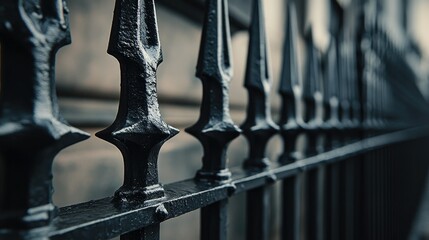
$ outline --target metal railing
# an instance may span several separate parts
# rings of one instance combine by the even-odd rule
[[[400,96],[400,86],[413,86],[414,73],[403,57],[410,46],[395,41],[379,18],[377,1],[355,1],[343,7],[335,1],[331,1],[330,30],[331,38],[329,47],[324,53],[314,45],[312,28],[299,32],[296,7],[292,0],[287,3],[283,68],[279,92],[282,98],[281,116],[277,125],[271,118],[270,91],[272,81],[264,22],[263,0],[254,0],[249,34],[250,38],[245,83],[249,96],[246,121],[238,128],[229,116],[228,84],[232,76],[231,46],[227,0],[207,0],[197,73],[203,84],[203,95],[200,117],[196,124],[186,130],[200,141],[204,150],[201,168],[194,179],[163,185],[158,182],[158,154],[163,143],[176,135],[178,130],[166,124],[161,118],[157,101],[156,70],[162,59],[154,0],[117,0],[108,52],[119,60],[121,68],[121,93],[117,118],[111,126],[96,135],[115,145],[123,155],[125,170],[123,186],[111,197],[58,209],[52,202],[52,160],[61,149],[88,138],[87,134],[68,125],[59,114],[55,90],[55,54],[59,48],[70,42],[67,7],[62,0],[3,0],[0,4],[1,72],[0,118],[1,185],[0,190],[0,239],[107,239],[119,236],[123,239],[159,239],[160,222],[201,208],[201,239],[226,239],[228,198],[241,192],[246,192],[246,239],[270,239],[270,203],[272,183],[282,182],[282,239],[405,239],[411,230],[423,189],[429,165],[425,145],[429,128],[423,125],[428,113]],[[227,155],[228,144],[242,133],[247,138],[250,150],[242,167],[227,169]],[[265,157],[265,149],[270,139],[279,132],[284,142],[283,154],[276,160]],[[301,74],[297,58],[298,42],[301,37],[306,43],[305,74]],[[404,104],[410,112],[394,112],[398,104]]]

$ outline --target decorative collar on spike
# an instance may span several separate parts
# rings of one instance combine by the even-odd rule
[[[282,95],[286,94],[293,95],[293,90],[300,85],[301,80],[300,79],[301,76],[298,70],[297,47],[297,42],[299,34],[298,31],[298,26],[296,10],[294,2],[288,2],[287,11],[286,33],[285,40],[283,56],[283,63],[281,79],[279,91]]]
[[[289,163],[295,161],[300,155],[296,150],[295,146],[296,140],[302,129],[302,110],[299,104],[302,91],[301,76],[298,69],[297,48],[297,43],[299,34],[296,10],[295,5],[293,1],[288,1],[287,6],[286,33],[283,54],[283,64],[279,90],[282,97],[281,117],[279,122],[280,128],[280,133],[283,139],[283,154],[279,157],[279,161],[283,163]]]
[[[247,111],[247,117],[241,128],[249,143],[249,154],[248,158],[245,162],[245,167],[252,168],[264,168],[268,166],[269,162],[265,155],[265,148],[270,138],[277,132],[278,128],[272,120],[271,116],[269,95],[271,84],[271,75],[264,22],[263,7],[261,0],[253,0],[253,11],[250,29],[250,37],[245,84],[249,94],[249,101]]]
[[[321,117],[318,108],[323,99],[322,94],[321,88],[321,84],[320,61],[318,54],[318,50],[314,44],[312,31],[310,29],[307,40],[307,44],[306,77],[303,85],[303,98],[305,106],[305,120],[308,124],[310,122],[321,121]]]
[[[206,15],[204,24],[197,69],[197,76],[201,79],[203,86],[203,98],[201,108],[201,114],[199,119],[195,125],[185,130],[196,137],[201,143],[204,149],[203,166],[197,175],[197,179],[212,181],[223,181],[229,179],[230,174],[227,168],[226,150],[229,143],[240,134],[240,130],[233,122],[229,114],[229,89],[228,84],[232,76],[231,44],[228,14],[228,6],[226,0],[206,0]]]
[[[297,131],[300,127],[298,122],[301,122],[301,109],[298,103],[299,103],[302,92],[302,83],[300,71],[298,70],[297,47],[296,43],[299,35],[297,18],[295,5],[294,2],[288,2],[287,9],[286,32],[283,55],[283,64],[280,82],[279,92],[282,96],[282,105],[281,118],[279,124],[283,130],[292,131]]]
[[[312,31],[310,29],[307,40],[307,48],[306,73],[306,77],[304,82],[303,95],[304,98],[313,99],[315,93],[321,91],[319,66],[318,67],[319,62],[318,51],[314,43]]]
[[[0,220],[0,225],[5,226],[10,225],[28,227],[47,225],[53,218],[56,212],[52,200],[52,161],[56,154],[65,147],[86,139],[89,135],[71,126],[60,116],[55,89],[55,56],[58,49],[70,42],[70,34],[68,26],[67,10],[65,4],[62,0],[48,1],[42,5],[36,0],[19,1],[13,0],[3,0],[0,12],[0,36],[2,40],[1,82],[0,107],[0,150],[4,164],[8,167],[2,177],[7,186],[13,186],[13,189],[6,189],[6,194],[0,195],[0,211],[7,217]],[[21,171],[7,171],[12,169],[21,169]]]
[[[178,133],[178,130],[166,124],[162,119],[160,114],[156,91],[156,69],[162,59],[157,26],[154,0],[117,0],[108,52],[117,58],[121,66],[121,92],[119,108],[116,120],[111,126],[97,134],[97,136],[113,144],[120,149],[124,159],[125,170],[124,185],[115,193],[115,200],[119,203],[139,202],[164,197],[163,189],[158,182],[158,175],[157,162],[160,149],[164,143]]]

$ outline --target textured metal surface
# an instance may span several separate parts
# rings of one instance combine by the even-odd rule
[[[244,170],[240,167],[231,169],[232,175],[230,182],[209,185],[203,182],[192,179],[185,181],[164,185],[166,198],[139,204],[132,204],[127,208],[117,208],[111,197],[59,209],[60,214],[51,226],[27,231],[17,231],[1,228],[0,235],[3,239],[12,239],[20,236],[25,239],[39,238],[43,236],[49,236],[53,239],[109,239],[124,233],[146,227],[200,208],[229,197],[233,194],[237,194],[263,186],[271,181],[273,175],[280,181],[300,173],[317,168],[322,164],[332,164],[341,162],[370,151],[381,149],[386,146],[421,139],[427,137],[428,127],[420,127],[370,138],[329,151],[323,154],[300,160],[292,164],[285,165],[274,163],[265,171],[254,173]],[[160,206],[165,208],[169,213],[160,218],[156,211]]]
[[[429,134],[427,105],[419,94],[415,82],[418,76],[404,55],[411,48],[409,43],[392,34],[381,16],[388,14],[378,1],[330,1],[329,46],[323,51],[315,36],[317,25],[313,21],[303,28],[303,4],[288,0],[282,76],[279,89],[282,99],[281,116],[278,127],[271,118],[270,93],[272,78],[270,67],[262,0],[253,0],[245,85],[249,96],[246,119],[239,129],[233,122],[229,112],[229,84],[233,72],[228,0],[207,0],[196,76],[203,82],[203,96],[199,121],[186,130],[200,141],[204,151],[201,168],[193,179],[161,185],[158,179],[158,156],[161,146],[179,132],[162,120],[158,106],[156,72],[162,58],[154,0],[117,0],[108,52],[119,61],[121,68],[121,93],[117,118],[111,126],[96,135],[115,145],[123,154],[125,174],[123,186],[111,197],[58,209],[52,203],[52,160],[58,151],[88,137],[85,133],[69,126],[59,114],[55,91],[55,52],[70,41],[66,8],[63,0],[45,0],[17,1],[5,0],[0,5],[1,71],[0,120],[0,239],[107,239],[119,236],[123,239],[160,239],[160,223],[201,208],[201,239],[227,239],[229,197],[246,192],[246,239],[271,239],[273,224],[269,205],[273,202],[270,184],[282,181],[281,239],[405,239],[411,231],[429,166],[425,158],[429,153],[426,147]],[[228,144],[242,133],[248,140],[249,152],[242,166],[229,169],[227,159]],[[279,131],[285,148],[277,161],[270,161],[265,154],[267,143]],[[299,40],[304,42],[305,61],[298,61]]]
[[[279,92],[282,97],[282,101],[281,116],[279,124],[280,128],[280,133],[283,140],[283,153],[279,159],[279,163],[292,163],[303,156],[297,149],[297,140],[303,129],[304,121],[303,109],[301,104],[301,99],[303,94],[301,72],[299,72],[297,55],[298,47],[297,43],[299,35],[298,28],[298,21],[295,3],[292,1],[287,3],[286,33],[284,47],[283,65]],[[282,239],[298,239],[301,232],[301,213],[300,215],[301,203],[300,199],[301,195],[302,176],[293,176],[282,182]]]
[[[117,146],[123,155],[125,168],[124,184],[115,194],[116,199],[119,204],[127,204],[135,201],[140,202],[163,197],[163,190],[158,181],[157,159],[159,151],[163,143],[178,133],[178,130],[169,126],[161,119],[156,92],[156,69],[162,60],[162,56],[158,34],[154,2],[153,0],[142,1],[138,0],[129,1],[117,0],[115,9],[115,13],[108,52],[119,60],[121,67],[121,95],[117,117],[114,123],[108,128],[96,134],[97,136]]]
[[[229,113],[229,83],[232,77],[233,72],[231,46],[230,28],[228,12],[228,0],[208,0],[206,3],[206,12],[197,67],[197,71],[196,76],[201,79],[203,86],[203,96],[200,117],[196,124],[191,127],[186,129],[186,131],[196,137],[202,144],[204,152],[202,169],[197,172],[196,179],[210,183],[226,181],[230,179],[231,174],[227,167],[227,149],[229,144],[234,138],[238,137],[241,131],[233,122]],[[223,200],[201,209],[201,239],[220,239],[226,239],[227,234],[227,200]]]
[[[204,24],[197,69],[197,77],[201,79],[203,86],[203,97],[201,105],[201,114],[199,119],[196,124],[185,130],[200,141],[204,148],[203,167],[198,173],[197,178],[199,179],[221,181],[229,179],[230,173],[227,169],[226,162],[226,151],[229,143],[240,134],[241,130],[233,123],[229,113],[229,98],[228,85],[231,79],[233,72],[231,54],[231,44],[228,15],[228,2],[225,0],[208,0],[207,5],[206,16]]]
[[[253,0],[253,7],[252,21],[250,29],[250,38],[248,55],[245,82],[244,85],[248,92],[248,97],[247,118],[241,126],[244,135],[247,139],[249,144],[249,155],[243,164],[248,168],[264,168],[269,165],[269,161],[265,156],[265,148],[270,138],[277,132],[278,128],[271,118],[270,98],[269,97],[272,80],[271,66],[269,62],[267,44],[263,14],[263,3],[259,0]]]
[[[290,162],[296,159],[298,154],[295,149],[296,139],[300,130],[300,122],[303,122],[301,111],[302,111],[301,107],[298,103],[301,95],[302,95],[301,84],[301,76],[297,62],[297,49],[298,27],[296,11],[294,2],[290,2],[287,7],[286,33],[285,40],[283,65],[279,92],[282,97],[281,117],[279,122],[280,132],[284,142],[283,153],[279,160],[282,162]]]
[[[273,121],[271,117],[270,97],[270,91],[272,80],[271,66],[269,62],[267,40],[265,27],[263,1],[259,0],[254,0],[252,18],[249,33],[250,37],[245,81],[244,85],[248,92],[248,97],[247,118],[241,126],[243,133],[249,144],[249,153],[247,158],[244,162],[244,168],[251,171],[258,170],[263,170],[270,165],[269,159],[265,156],[266,146],[273,135],[278,132],[278,127]],[[262,240],[270,238],[270,186],[266,186],[247,192],[246,230],[247,228],[246,238]]]
[[[154,0],[134,0],[130,1],[124,0],[117,0],[108,52],[119,60],[121,68],[121,91],[119,107],[117,117],[113,124],[105,130],[98,132],[97,136],[115,145],[122,153],[124,160],[124,182],[121,188],[115,192],[114,202],[120,207],[126,208],[131,203],[139,203],[164,197],[164,188],[159,184],[157,162],[160,149],[164,143],[178,133],[178,130],[168,125],[162,120],[157,99],[156,78],[156,71],[162,60],[162,54],[159,39]],[[159,226],[150,226],[149,228],[137,230],[120,237],[127,240],[134,239],[159,239]]]
[[[61,117],[56,100],[55,79],[55,56],[59,48],[70,43],[70,35],[68,23],[68,11],[66,5],[62,0],[52,1],[22,1],[9,0],[1,2],[0,13],[0,36],[2,43],[1,62],[0,127],[0,143],[1,161],[4,168],[2,175],[2,191],[0,195],[0,225],[14,228],[39,226],[48,224],[58,212],[52,201],[52,180],[51,165],[56,154],[62,149],[87,138],[87,134],[68,125]]]

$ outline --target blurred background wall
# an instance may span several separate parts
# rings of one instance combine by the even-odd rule
[[[159,1],[157,3],[160,37],[163,48],[164,61],[160,66],[158,73],[158,90],[161,111],[164,119],[171,125],[181,129],[181,133],[166,143],[162,149],[159,159],[160,180],[163,184],[183,179],[192,178],[201,165],[202,150],[198,142],[188,134],[184,133],[183,129],[195,123],[199,115],[199,105],[202,93],[200,80],[194,77],[201,34],[201,1]],[[66,119],[72,124],[92,134],[108,126],[115,117],[118,105],[120,75],[118,62],[106,53],[115,0],[74,0],[69,2],[73,44],[60,50],[57,60],[58,65],[57,78],[61,110]],[[111,145],[93,136],[88,140],[60,152],[54,163],[54,184],[55,190],[54,201],[59,207],[95,199],[110,196],[121,186],[123,174],[123,163],[119,151]],[[237,125],[244,121],[247,96],[243,84],[247,53],[248,35],[243,29],[248,23],[249,1],[231,0],[231,14],[234,34],[233,39],[234,77],[231,83],[231,114]],[[409,12],[404,33],[410,33],[421,52],[420,56],[410,56],[411,60],[417,57],[416,65],[423,76],[417,81],[421,91],[429,95],[429,33],[427,29],[429,6],[429,0],[405,0],[403,5]],[[284,36],[285,0],[271,0],[265,2],[266,24],[269,41],[273,76],[273,92],[278,88],[282,55],[282,47]],[[328,16],[327,0],[308,0],[306,4],[302,1],[298,1],[301,25],[301,31],[310,24],[316,33],[315,40],[322,52],[329,42],[326,25]],[[162,224],[162,239],[198,239],[199,225],[199,213],[197,211]],[[244,207],[242,202],[243,195],[232,198],[230,208],[234,213],[230,220],[230,239],[244,239]],[[230,166],[239,166],[247,155],[247,146],[245,140],[241,137],[232,143],[229,152]],[[274,162],[281,151],[280,140],[276,136],[269,145],[268,155]],[[272,96],[272,104],[275,121],[279,110],[279,98],[275,92]],[[387,9],[387,12],[403,11],[400,9]],[[304,60],[301,47],[300,62]],[[394,15],[386,14],[386,18]]]

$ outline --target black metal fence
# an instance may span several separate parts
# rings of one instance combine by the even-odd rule
[[[280,119],[277,125],[271,118],[270,97],[271,74],[266,41],[262,0],[254,0],[251,25],[249,29],[250,39],[245,86],[250,94],[246,121],[239,128],[230,118],[228,107],[228,84],[232,77],[231,50],[227,0],[207,0],[197,73],[203,84],[203,96],[199,121],[186,130],[201,142],[204,152],[202,167],[194,179],[163,185],[158,182],[157,158],[162,144],[177,134],[178,130],[166,124],[161,118],[157,102],[156,71],[162,60],[154,0],[117,0],[108,52],[119,60],[121,68],[121,94],[117,118],[111,126],[96,135],[118,147],[124,158],[125,173],[123,186],[111,197],[58,209],[52,202],[52,160],[60,150],[87,138],[87,134],[68,125],[59,114],[55,90],[55,55],[57,50],[70,42],[67,8],[63,0],[3,0],[0,4],[1,68],[0,123],[0,239],[106,239],[119,236],[123,239],[159,239],[160,222],[201,208],[201,239],[226,239],[228,198],[241,192],[247,192],[246,239],[270,239],[271,189],[273,183],[282,181],[282,239],[406,239],[410,233],[422,195],[429,164],[426,144],[429,128],[423,125],[428,115],[424,99],[415,86],[415,73],[403,56],[413,48],[408,41],[398,41],[380,19],[378,1],[352,1],[347,5],[340,5],[335,1],[331,2],[330,26],[331,40],[327,51],[322,52],[314,45],[311,27],[299,32],[295,1],[288,2],[282,79],[279,91],[283,100]],[[242,133],[248,139],[249,153],[242,167],[227,169],[227,145]],[[267,143],[278,132],[284,140],[284,153],[277,159],[268,159],[264,154]],[[298,41],[301,37],[306,43],[305,75],[301,73],[297,59]]]

